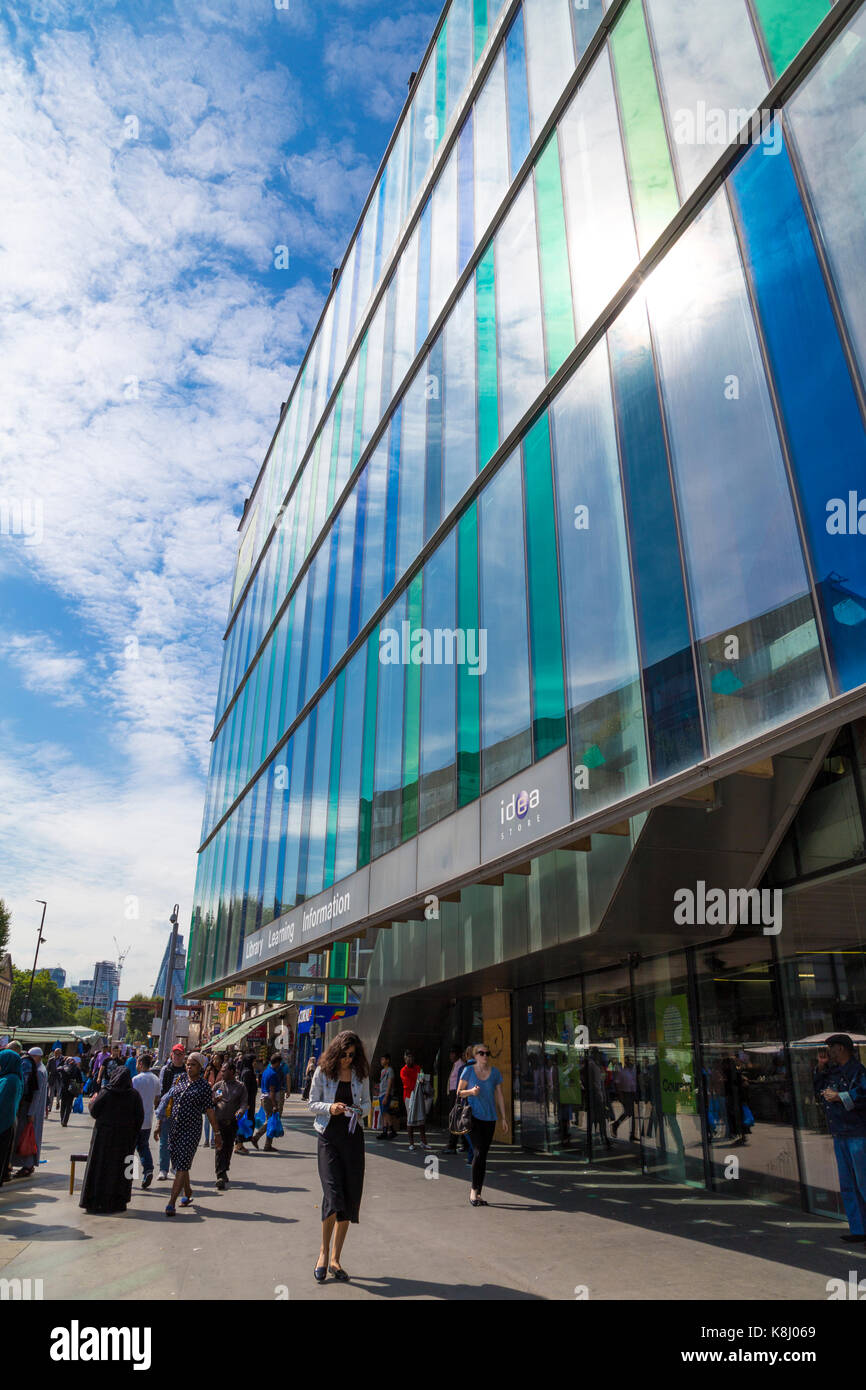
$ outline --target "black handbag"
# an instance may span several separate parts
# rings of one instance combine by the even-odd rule
[[[470,1104],[459,1096],[456,1101],[449,1115],[448,1125],[450,1133],[457,1135],[467,1134],[471,1128],[472,1112]]]

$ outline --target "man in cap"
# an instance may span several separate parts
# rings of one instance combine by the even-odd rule
[[[827,1039],[826,1046],[829,1057],[816,1071],[814,1081],[816,1099],[823,1103],[834,1147],[839,1176],[841,1197],[851,1232],[841,1238],[845,1242],[866,1244],[866,1069],[855,1055],[853,1041],[848,1034],[834,1034]]]

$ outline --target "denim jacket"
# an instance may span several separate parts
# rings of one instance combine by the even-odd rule
[[[866,1137],[866,1069],[858,1059],[852,1056],[844,1065],[836,1064],[815,1072],[814,1085],[816,1098],[824,1107],[831,1136],[841,1138]],[[824,1102],[822,1093],[825,1088],[833,1089],[840,1095],[839,1101]]]
[[[338,1080],[329,1077],[317,1066],[312,1079],[309,1098],[309,1108],[314,1116],[314,1127],[318,1133],[323,1134],[331,1118],[329,1111],[336,1098]],[[353,1072],[351,1080],[353,1107],[361,1120],[368,1115],[371,1107],[371,1099],[369,1078],[359,1079]]]

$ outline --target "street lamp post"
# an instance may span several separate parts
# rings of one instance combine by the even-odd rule
[[[35,900],[43,906],[43,911],[40,923],[33,967],[30,978],[25,1006],[21,1014],[21,1023],[24,1027],[31,1021],[32,1015],[30,1007],[32,992],[40,946],[45,942],[42,935],[47,905],[44,900]]]

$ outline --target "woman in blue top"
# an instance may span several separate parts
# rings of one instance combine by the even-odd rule
[[[472,1183],[469,1202],[475,1207],[487,1205],[480,1196],[485,1176],[487,1155],[495,1131],[497,1110],[503,1130],[507,1132],[508,1126],[502,1089],[502,1076],[498,1069],[491,1066],[489,1048],[482,1042],[474,1046],[474,1062],[463,1069],[458,1084],[458,1096],[465,1095],[472,1111],[470,1137],[474,1153],[472,1164]]]

